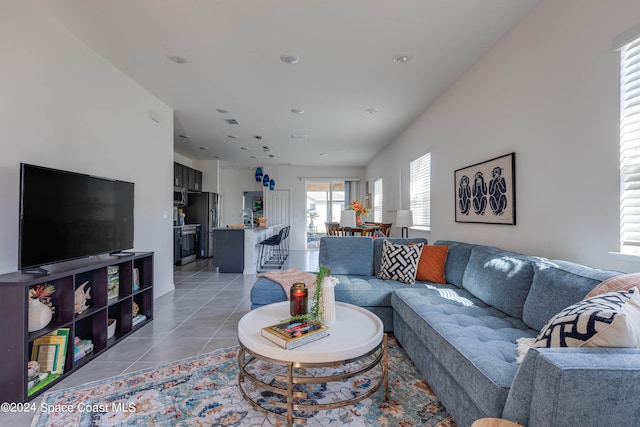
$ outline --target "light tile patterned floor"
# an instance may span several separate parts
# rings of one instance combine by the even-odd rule
[[[181,359],[237,344],[237,322],[250,308],[250,289],[256,279],[254,275],[215,273],[211,259],[200,259],[193,263],[175,268],[174,275],[175,290],[154,300],[154,320],[56,385],[53,389],[61,389]],[[283,268],[295,268],[304,271],[316,272],[318,268],[318,250],[292,251]],[[30,426],[34,413],[0,413],[0,426]],[[39,407],[42,398],[37,398],[30,402]]]

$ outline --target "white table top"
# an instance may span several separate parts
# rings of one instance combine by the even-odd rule
[[[284,362],[317,363],[336,362],[359,357],[374,349],[383,339],[384,330],[382,321],[374,314],[367,310],[351,304],[336,302],[336,321],[330,325],[329,336],[317,340],[290,350],[284,349],[264,338],[261,334],[262,328],[280,322],[289,318],[289,301],[267,305],[251,311],[242,317],[238,324],[238,337],[241,343],[253,353]]]

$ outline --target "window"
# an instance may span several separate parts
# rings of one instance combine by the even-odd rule
[[[382,214],[383,210],[382,206],[383,202],[383,182],[381,177],[374,182],[374,195],[373,204],[374,222],[382,222],[383,218]]]
[[[620,131],[620,171],[621,189],[620,218],[621,224],[620,229],[621,251],[629,253],[640,253],[640,37],[621,47],[621,75],[620,112],[621,116]]]
[[[413,215],[413,222],[414,226],[428,228],[430,227],[430,153],[428,153],[410,163],[410,209]]]

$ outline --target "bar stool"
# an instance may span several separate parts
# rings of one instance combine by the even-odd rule
[[[284,236],[286,232],[286,227],[283,227],[277,235],[272,236],[260,242],[260,253],[258,259],[257,271],[260,272],[261,268],[266,268],[271,265],[278,266],[274,268],[281,268],[284,262],[282,255],[281,245],[282,245]],[[269,249],[265,260],[265,247],[269,247]],[[272,261],[274,254],[276,254],[276,260]]]

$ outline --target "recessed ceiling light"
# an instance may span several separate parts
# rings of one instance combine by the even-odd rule
[[[292,108],[291,111],[292,113],[297,114],[302,114],[304,113],[304,109],[300,108]]]
[[[262,140],[264,138],[260,135],[255,135],[254,138],[258,140]]]
[[[405,54],[398,54],[394,56],[393,57],[392,59],[394,63],[401,64],[405,63],[411,60],[412,58],[413,57],[409,54],[403,53]]]
[[[266,146],[261,147],[264,148],[262,149],[266,151],[270,150],[270,147],[265,145]]]
[[[214,155],[213,158],[218,159],[220,159],[222,157],[218,155]]]
[[[307,139],[308,137],[308,135],[307,134],[299,133],[295,133],[290,135],[292,139]]]
[[[237,125],[239,124],[237,120],[235,119],[224,119],[224,121],[228,124],[233,125]]]
[[[187,62],[187,61],[184,57],[177,55],[167,55],[168,59],[175,63],[179,64],[183,64]]]
[[[183,139],[188,139],[191,137],[188,135],[184,134],[180,134],[179,137]]]
[[[230,110],[229,110],[225,108],[217,108],[216,111],[222,114],[226,114],[230,113]]]
[[[229,137],[227,138],[233,139],[237,139],[240,137],[237,135],[231,134],[227,136]]]
[[[244,146],[239,148],[242,150],[243,150],[247,151],[251,148],[247,147]]]
[[[365,111],[369,114],[374,114],[378,112],[379,110],[376,108],[367,108]]]
[[[251,159],[255,159],[258,157],[251,155],[253,156],[250,156]]]
[[[206,147],[203,146],[198,148],[201,150],[207,150],[210,148]]]
[[[321,153],[318,155],[323,156],[328,156],[328,154],[326,153]]]
[[[284,53],[280,55],[280,60],[285,63],[288,64],[295,64],[299,62],[299,56],[295,54],[291,53]]]
[[[268,155],[270,158],[274,158],[276,156],[274,154],[270,154]]]

